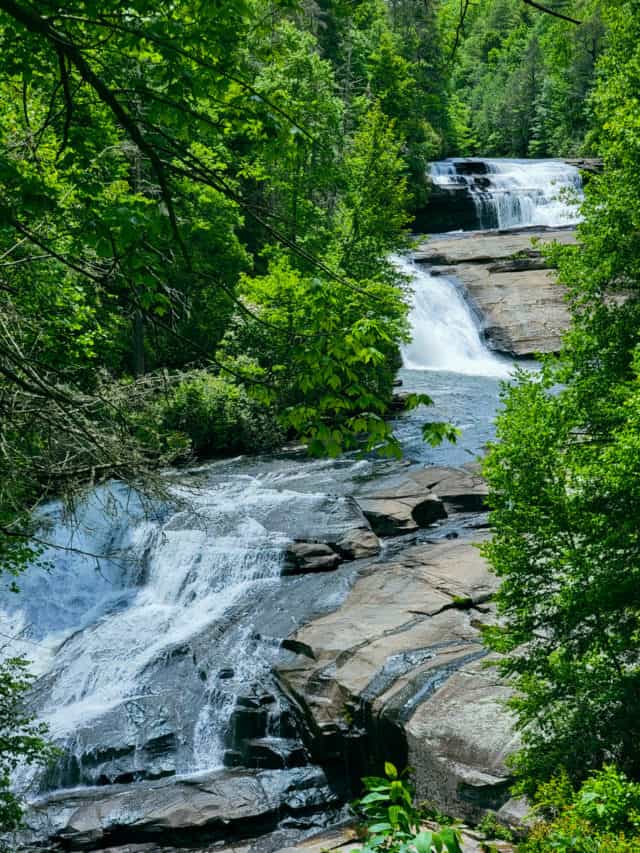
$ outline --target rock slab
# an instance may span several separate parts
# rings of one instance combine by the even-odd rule
[[[498,584],[474,543],[466,539],[410,547],[392,562],[373,564],[363,569],[343,606],[296,631],[295,639],[313,651],[313,657],[299,655],[293,664],[279,669],[278,677],[286,693],[306,718],[308,745],[313,755],[344,763],[350,745],[360,738],[361,751],[379,763],[386,759],[415,767],[418,797],[435,803],[443,811],[477,820],[486,809],[501,809],[509,799],[509,775],[504,760],[518,746],[511,716],[502,703],[509,693],[492,669],[485,668],[487,654],[480,639],[479,626],[493,618],[489,601]]]
[[[567,245],[576,243],[575,233],[568,229],[549,230],[527,229],[519,232],[478,232],[459,239],[433,239],[420,246],[415,259],[436,268],[435,272],[452,276],[463,285],[471,301],[483,319],[485,335],[490,346],[496,350],[514,356],[527,357],[542,353],[556,352],[560,348],[562,336],[569,326],[570,319],[565,290],[556,283],[554,271],[548,269],[540,247],[533,242],[533,238]]]

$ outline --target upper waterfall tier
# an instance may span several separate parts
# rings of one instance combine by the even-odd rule
[[[537,226],[557,227],[576,224],[580,220],[579,205],[582,199],[582,184],[579,169],[561,160],[471,159],[454,158],[431,164],[431,179],[434,190],[428,206],[418,220],[419,227],[432,232],[460,229],[467,230]]]

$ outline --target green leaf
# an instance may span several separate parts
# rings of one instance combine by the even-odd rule
[[[372,825],[368,828],[371,833],[375,833],[388,832],[392,830],[392,825],[388,822],[383,821]]]
[[[390,762],[385,762],[384,769],[385,767],[385,773],[388,778],[394,780],[398,778],[398,773],[396,767]]]
[[[429,831],[423,831],[414,838],[413,843],[418,853],[432,853],[433,837],[433,833]]]

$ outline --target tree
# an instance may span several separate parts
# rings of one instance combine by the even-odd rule
[[[20,658],[11,658],[0,663],[0,833],[7,833],[15,830],[21,822],[22,810],[19,799],[11,790],[11,774],[19,766],[38,764],[46,764],[56,753],[46,741],[47,727],[34,721],[26,706],[26,698],[32,679],[27,672],[27,662]],[[1,840],[0,849],[5,849]]]
[[[558,263],[560,280],[568,287],[573,321],[559,359],[547,361],[541,377],[522,375],[514,388],[504,394],[505,409],[498,422],[498,443],[491,450],[486,469],[491,491],[492,521],[497,533],[484,550],[502,583],[497,599],[502,622],[486,634],[491,647],[505,654],[499,665],[517,690],[513,703],[525,744],[516,764],[526,791],[564,767],[574,781],[606,762],[614,761],[633,778],[640,778],[640,594],[640,476],[640,347],[640,242],[640,140],[636,104],[640,63],[638,3],[619,1],[607,7],[608,48],[599,64],[599,77],[594,96],[598,149],[605,159],[605,172],[588,185],[578,247],[551,247],[549,256]]]

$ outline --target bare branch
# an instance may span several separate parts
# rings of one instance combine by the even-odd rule
[[[523,0],[524,3],[540,11],[576,25],[581,25],[582,21],[569,16],[538,3],[533,0]]]

